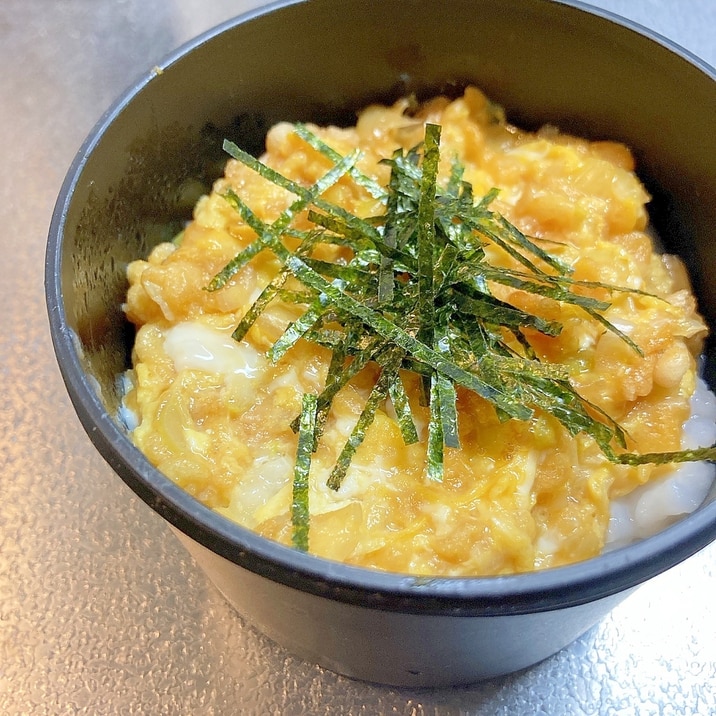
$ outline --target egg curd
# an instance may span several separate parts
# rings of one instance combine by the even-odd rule
[[[425,121],[441,125],[441,176],[447,176],[452,157],[460,159],[477,198],[496,186],[500,191],[493,207],[550,253],[572,267],[574,279],[617,285],[651,294],[594,292],[612,305],[603,315],[641,348],[643,356],[577,308],[504,287],[493,288],[501,299],[564,325],[560,336],[527,335],[541,359],[565,365],[578,393],[618,422],[629,436],[629,449],[639,453],[678,450],[697,376],[696,359],[706,330],[679,259],[658,253],[647,230],[647,193],[635,175],[631,152],[619,143],[578,139],[547,127],[533,134],[511,126],[478,89],[470,88],[457,100],[439,97],[415,109],[409,100],[364,109],[354,128],[308,127],[342,155],[361,149],[360,170],[385,186],[391,170],[379,161],[422,141]],[[206,291],[209,281],[256,235],[221,195],[230,186],[263,221],[273,220],[296,198],[232,159],[210,195],[202,197],[179,241],[157,245],[147,259],[130,263],[126,315],[137,327],[126,405],[136,418],[132,439],[156,467],[206,505],[269,538],[291,544],[292,484],[297,438],[290,425],[300,412],[302,393],[322,391],[331,354],[314,344],[301,340],[274,365],[266,351],[304,308],[274,300],[240,343],[230,334],[277,270],[277,259],[268,251],[261,252],[220,291]],[[421,575],[500,575],[562,565],[593,557],[604,549],[612,501],[667,473],[670,467],[612,465],[589,436],[571,437],[553,416],[537,413],[531,421],[499,420],[491,403],[458,387],[460,449],[446,448],[443,482],[425,479],[425,440],[405,446],[389,401],[379,410],[338,491],[326,487],[327,477],[362,410],[377,373],[371,363],[335,398],[324,434],[312,462],[309,481],[310,553],[364,567]],[[313,184],[332,164],[282,123],[268,132],[263,162],[303,185]],[[347,176],[326,191],[325,197],[362,218],[379,214],[378,202]],[[428,410],[415,404],[416,426],[424,439]],[[411,398],[417,393],[417,375],[403,376]]]

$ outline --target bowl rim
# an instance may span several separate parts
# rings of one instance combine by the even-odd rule
[[[420,577],[353,566],[301,552],[261,536],[206,507],[151,465],[107,411],[81,364],[81,350],[67,320],[62,291],[62,253],[66,221],[73,194],[89,158],[116,117],[161,73],[202,45],[243,24],[307,0],[277,0],[224,21],[178,47],[144,73],[104,112],[80,147],[67,172],[51,217],[45,261],[45,293],[51,338],[61,374],[74,407],[91,441],[110,466],[151,508],[186,535],[227,560],[264,577],[304,592],[365,607],[412,613],[464,616],[491,616],[523,614],[577,606],[629,590],[686,559],[716,539],[716,500],[654,535],[576,564],[524,573],[482,577]],[[626,28],[680,56],[716,83],[716,70],[694,54],[660,34],[615,13],[577,0],[534,0],[592,15]]]

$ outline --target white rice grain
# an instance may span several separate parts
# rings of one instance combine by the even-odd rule
[[[606,549],[613,549],[652,535],[668,526],[679,518],[691,513],[704,501],[716,475],[716,465],[706,462],[681,463],[669,475],[641,486],[625,496],[612,501]],[[691,403],[691,415],[685,423],[681,445],[681,449],[691,449],[713,445],[716,441],[716,396],[709,389],[705,382],[699,377]]]

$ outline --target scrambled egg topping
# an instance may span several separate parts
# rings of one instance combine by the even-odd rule
[[[636,177],[630,151],[621,144],[580,140],[548,127],[534,134],[511,127],[478,89],[470,88],[457,101],[439,97],[408,114],[409,100],[363,110],[354,128],[308,127],[342,155],[357,147],[362,151],[361,170],[386,185],[390,168],[378,163],[399,147],[408,149],[422,140],[425,120],[442,125],[441,154],[445,176],[455,155],[464,165],[477,197],[496,186],[501,192],[493,207],[574,269],[574,278],[639,289],[661,298],[625,293],[600,296],[612,303],[605,316],[642,348],[643,356],[574,307],[566,307],[539,296],[501,287],[499,297],[564,325],[560,337],[529,336],[540,357],[566,366],[579,393],[611,416],[628,432],[632,452],[678,450],[696,378],[696,359],[705,330],[679,259],[657,253],[647,231],[646,192]],[[294,198],[232,159],[212,193],[200,200],[180,242],[159,244],[147,259],[130,264],[126,315],[138,328],[134,350],[133,386],[126,399],[139,421],[132,438],[153,464],[206,505],[267,537],[290,544],[293,463],[297,438],[289,425],[299,413],[303,392],[321,392],[330,355],[312,343],[301,342],[274,366],[264,353],[302,309],[274,301],[240,343],[230,333],[278,268],[269,251],[261,253],[219,292],[204,290],[214,275],[255,236],[220,194],[230,185],[265,222],[274,219]],[[553,417],[538,413],[531,421],[499,420],[492,406],[471,392],[459,391],[461,449],[446,449],[444,483],[424,479],[425,442],[405,446],[389,403],[379,411],[338,492],[326,487],[327,476],[359,415],[376,377],[371,365],[338,394],[310,473],[310,551],[325,557],[371,568],[423,575],[498,575],[566,564],[598,555],[605,543],[610,501],[664,472],[664,467],[611,465],[588,436],[571,437]],[[309,186],[329,168],[329,161],[292,133],[290,124],[278,124],[268,133],[263,161],[287,176]],[[327,191],[326,198],[363,217],[382,213],[375,200],[346,177]]]

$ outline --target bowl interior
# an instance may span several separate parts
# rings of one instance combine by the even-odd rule
[[[391,101],[409,92],[423,98],[439,91],[456,93],[470,81],[504,107],[511,122],[533,128],[547,122],[588,137],[621,140],[634,149],[641,175],[654,198],[650,208],[653,223],[668,251],[680,254],[691,271],[703,315],[716,326],[716,293],[710,277],[716,273],[716,132],[716,84],[713,71],[681,51],[576,3],[523,0],[518,11],[508,0],[452,0],[448,5],[424,0],[373,3],[366,0],[313,0],[281,3],[230,22],[189,44],[145,76],[105,115],[78,154],[62,190],[50,230],[46,274],[51,329],[62,372],[79,415],[102,454],[135,491],[174,524],[220,554],[284,581],[319,590],[327,577],[350,586],[360,580],[364,591],[396,588],[409,601],[416,582],[392,576],[368,576],[279,548],[209,514],[145,463],[115,420],[120,397],[116,378],[128,365],[132,334],[122,315],[126,264],[174,234],[222,168],[221,141],[226,137],[257,154],[267,128],[280,119],[353,124],[356,109],[374,100]],[[552,575],[524,575],[511,581],[473,580],[474,590],[449,579],[420,593],[459,600],[481,594],[487,600],[512,584],[520,594],[541,595],[543,609],[555,604],[567,581],[573,585],[573,600],[583,600],[629,587],[688,556],[716,537],[715,491],[695,515],[637,548],[628,548]],[[707,360],[707,378],[714,383],[712,360]]]

